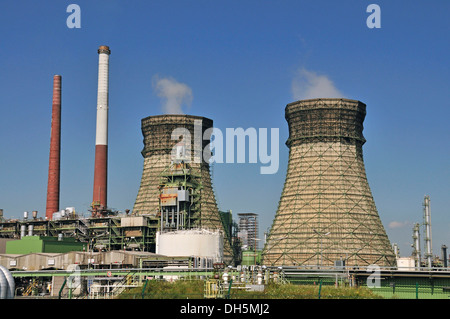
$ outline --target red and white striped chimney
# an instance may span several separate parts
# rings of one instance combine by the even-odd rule
[[[60,190],[60,148],[61,144],[60,140],[61,130],[61,82],[62,78],[61,75],[54,75],[53,80],[52,114],[49,162],[46,210],[46,219],[51,220],[54,212],[59,212]]]
[[[98,50],[99,57],[98,76],[97,116],[96,133],[95,162],[93,198],[92,207],[94,211],[107,208],[107,168],[108,146],[108,93],[109,59],[110,51],[108,46],[100,46]]]

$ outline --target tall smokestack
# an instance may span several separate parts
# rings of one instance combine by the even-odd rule
[[[108,46],[100,46],[98,50],[99,57],[98,78],[97,114],[96,135],[95,162],[93,198],[92,209],[93,207],[94,212],[107,207],[107,157],[108,151],[107,147],[108,137],[108,88],[109,60],[110,50]]]
[[[46,214],[46,219],[51,220],[53,213],[59,211],[60,181],[60,145],[61,123],[61,75],[54,75],[53,80],[52,116],[51,127],[50,152],[49,157],[48,186],[47,191]]]

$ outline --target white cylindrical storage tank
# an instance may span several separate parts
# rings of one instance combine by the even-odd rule
[[[21,238],[22,238],[26,236],[26,225],[21,225],[21,230],[20,235],[21,233]]]
[[[15,282],[13,277],[9,270],[3,266],[0,266],[0,272],[2,272],[3,273],[7,283],[6,294],[6,299],[12,299],[14,298],[15,290]]]
[[[24,214],[24,219],[27,219],[28,217],[28,211],[25,211]]]
[[[59,212],[55,212],[54,214],[53,212],[52,219],[53,220],[60,220],[61,218],[61,213]]]
[[[157,232],[156,237],[156,253],[159,254],[169,256],[190,256],[211,258],[215,262],[223,262],[223,234],[219,231],[211,231],[202,229],[200,230],[182,230],[170,232]]]
[[[28,225],[28,236],[33,236],[33,225]]]

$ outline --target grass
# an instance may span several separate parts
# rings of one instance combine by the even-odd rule
[[[243,289],[231,289],[230,299],[318,299],[320,290],[320,299],[379,299],[383,297],[373,293],[370,289],[361,287],[357,288],[349,287],[324,286],[320,289],[318,285],[309,285],[281,284],[272,283],[265,286],[265,290],[261,292],[255,291],[247,291]],[[121,299],[197,299],[204,299],[204,280],[179,280],[172,282],[156,280],[151,280],[147,282],[145,292],[142,291],[143,287],[133,288],[127,290],[118,297]]]

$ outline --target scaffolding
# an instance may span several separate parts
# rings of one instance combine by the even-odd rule
[[[201,203],[201,175],[197,172],[187,163],[181,161],[172,164],[161,174],[160,189],[160,231],[166,231],[198,228],[202,228]]]
[[[381,266],[395,266],[395,255],[380,219],[369,187],[364,166],[362,146],[365,142],[363,134],[363,123],[366,113],[366,105],[358,101],[345,99],[312,99],[294,102],[286,105],[286,117],[289,127],[289,137],[286,144],[289,148],[289,161],[285,183],[276,214],[263,253],[263,263],[270,266],[291,265],[303,265],[330,266],[342,261],[347,265],[363,266],[373,264]]]
[[[209,161],[211,155],[209,149],[210,139],[212,132],[213,120],[199,116],[167,114],[167,115],[150,116],[142,119],[141,126],[144,139],[144,147],[141,153],[144,158],[143,171],[140,186],[133,209],[133,214],[161,217],[161,208],[160,204],[161,194],[161,183],[169,185],[174,177],[179,181],[174,168],[180,168],[180,173],[189,178],[189,182],[197,184],[192,188],[196,207],[190,207],[197,216],[192,215],[191,222],[195,221],[203,228],[213,230],[221,230],[225,234],[212,185]],[[231,262],[233,256],[229,238],[224,239],[224,256],[227,262]],[[184,154],[183,168],[191,171],[183,173],[179,162],[175,163],[175,157],[181,149]],[[170,199],[170,193],[165,193],[163,197]],[[167,179],[161,181],[162,177]]]
[[[32,220],[14,220],[4,221],[0,223],[0,238],[20,239],[26,236],[33,236],[67,238],[73,238],[80,242],[88,243],[88,251],[111,251],[115,250],[148,251],[153,252],[155,249],[155,236],[158,225],[158,220],[149,216],[117,215],[112,216],[84,218],[77,216],[70,216],[55,220],[44,220],[40,219]]]
[[[252,213],[238,213],[239,221],[239,230],[240,238],[242,242],[242,245],[244,249],[256,250],[258,247],[258,214]]]

